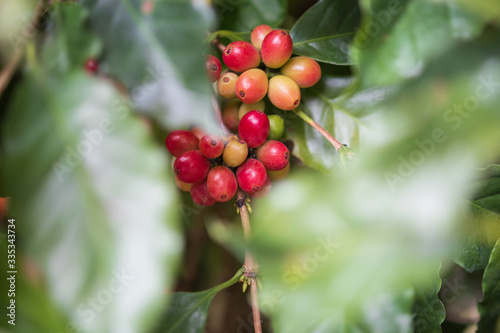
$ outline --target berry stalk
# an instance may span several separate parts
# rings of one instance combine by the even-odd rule
[[[246,250],[245,257],[245,261],[244,265],[245,269],[244,276],[250,280],[250,284],[253,318],[255,333],[262,333],[260,311],[258,301],[258,294],[256,277],[258,273],[258,264],[248,250]],[[242,190],[238,190],[237,195],[236,202],[241,219],[245,241],[248,243],[251,237],[251,231],[249,213],[245,201],[246,197]]]
[[[338,151],[343,145],[334,137],[327,131],[308,116],[302,111],[295,109],[291,110],[307,123],[310,125],[326,138],[335,148]]]

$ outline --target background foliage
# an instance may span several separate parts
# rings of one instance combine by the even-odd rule
[[[500,7],[495,0],[399,0],[321,1],[249,0],[182,1],[88,0],[73,2],[20,0],[0,2],[0,63],[5,73],[11,59],[22,58],[13,78],[0,96],[0,197],[12,197],[7,217],[16,219],[17,289],[17,326],[0,322],[2,332],[252,332],[251,312],[235,275],[243,261],[242,233],[231,203],[208,209],[193,206],[189,196],[176,191],[163,141],[168,130],[196,125],[215,132],[209,85],[203,69],[204,53],[218,54],[216,49],[204,43],[207,33],[219,30],[222,42],[249,37],[248,32],[259,23],[289,29],[294,41],[294,54],[310,56],[322,63],[323,78],[315,87],[303,90],[301,109],[359,154],[359,161],[343,171],[337,153],[325,139],[292,113],[268,109],[285,117],[288,138],[294,142],[292,176],[274,184],[270,196],[254,202],[252,250],[260,263],[263,287],[260,302],[266,332],[460,332],[477,328],[479,332],[500,332],[500,111]],[[93,56],[99,58],[100,74],[94,78],[84,73],[82,63]],[[6,289],[6,256],[2,256],[2,296]],[[2,253],[6,253],[7,237],[1,237]]]

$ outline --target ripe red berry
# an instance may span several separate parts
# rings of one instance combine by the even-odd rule
[[[273,29],[268,25],[263,24],[258,26],[252,30],[250,38],[251,40],[252,45],[256,47],[259,51],[261,48],[263,39],[265,38],[267,34],[271,32]]]
[[[176,160],[174,164],[174,172],[180,181],[187,183],[196,183],[206,178],[211,166],[209,159],[202,154],[199,150],[190,150],[180,155]]]
[[[236,83],[236,95],[243,103],[248,104],[253,104],[258,102],[264,98],[267,93],[268,87],[268,79],[266,73],[260,69],[254,68],[246,71],[240,75]]]
[[[249,148],[254,148],[258,147],[264,143],[268,136],[270,128],[270,124],[267,116],[264,112],[257,110],[252,110],[244,115],[240,121],[238,132],[240,138],[246,142]]]
[[[220,202],[226,202],[232,199],[237,192],[238,184],[235,176],[231,170],[224,166],[216,166],[209,172],[207,180],[208,191],[211,197]]]
[[[218,92],[221,96],[225,98],[230,99],[236,98],[236,83],[238,79],[238,75],[234,73],[230,72],[224,74],[218,79],[217,84],[217,88]]]
[[[290,78],[297,83],[300,88],[307,88],[313,86],[320,80],[321,76],[321,68],[319,64],[313,59],[308,57],[302,56],[298,56],[290,59],[280,70],[282,74]]]
[[[199,149],[201,153],[205,156],[209,158],[215,158],[219,157],[222,153],[224,149],[224,144],[223,139],[215,135],[206,135],[201,138],[199,145]]]
[[[299,86],[291,79],[286,76],[282,75],[278,75],[271,78],[269,82],[268,96],[272,104],[276,107],[283,110],[292,110],[298,107],[301,98],[301,94]]]
[[[206,57],[205,66],[206,72],[210,82],[212,83],[218,80],[220,76],[222,68],[221,69],[221,64],[218,58],[212,55],[207,55]]]
[[[91,58],[86,61],[84,65],[84,69],[90,74],[94,74],[98,69],[98,63],[96,59]]]
[[[206,206],[210,206],[217,202],[210,195],[208,191],[207,182],[208,181],[204,180],[192,185],[191,190],[191,196],[194,202],[199,205]]]
[[[289,34],[284,30],[274,30],[267,34],[262,43],[261,52],[262,60],[267,67],[272,68],[278,68],[284,65],[288,61],[292,54],[293,50],[293,42]]]
[[[223,52],[223,60],[227,67],[234,71],[238,72],[242,72],[251,68],[254,68],[259,66],[261,60],[260,58],[259,51],[251,44],[245,41],[238,41],[230,43]]]
[[[282,170],[284,168],[288,165],[290,157],[290,153],[288,149],[282,142],[274,140],[267,141],[261,146],[256,150],[256,155],[258,160],[261,161],[267,170],[274,171]]]
[[[264,197],[268,195],[271,189],[271,180],[268,175],[265,182],[265,183],[262,188],[251,196],[251,197],[256,199]]]
[[[170,132],[165,141],[166,147],[173,156],[177,157],[183,153],[190,150],[194,150],[198,149],[199,144],[199,140],[196,135],[189,131],[183,130],[175,130]]]
[[[266,181],[267,175],[266,170],[262,163],[255,159],[247,159],[242,165],[237,168],[236,175],[239,186],[242,190],[250,195],[252,195],[259,191],[264,185]]]

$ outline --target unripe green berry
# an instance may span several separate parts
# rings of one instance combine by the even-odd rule
[[[246,71],[240,75],[236,83],[236,92],[237,96],[243,103],[248,104],[252,104],[258,102],[264,98],[268,90],[268,79],[266,73],[260,69],[254,68]]]
[[[250,104],[248,104],[242,103],[239,108],[238,114],[240,121],[245,114],[253,110],[258,110],[264,112],[265,110],[265,102],[262,100],[256,103]]]
[[[301,98],[301,94],[299,86],[291,79],[286,76],[282,75],[278,75],[271,78],[269,82],[268,96],[272,104],[276,107],[283,110],[292,110],[298,107]]]
[[[242,140],[234,140],[229,142],[228,142],[223,152],[223,160],[226,165],[230,167],[236,167],[242,164],[246,159],[248,155],[248,147],[246,142]]]
[[[320,80],[321,76],[321,68],[319,64],[313,59],[308,57],[302,56],[298,56],[290,59],[280,70],[282,74],[290,78],[296,82],[300,88],[307,88],[313,86]]]
[[[283,137],[285,130],[284,121],[282,117],[278,115],[269,115],[268,117],[270,124],[270,131],[268,137],[269,140],[278,140]]]
[[[217,89],[219,94],[223,97],[229,99],[233,99],[237,97],[235,88],[238,77],[238,75],[234,73],[230,72],[224,74],[218,79],[217,84]]]

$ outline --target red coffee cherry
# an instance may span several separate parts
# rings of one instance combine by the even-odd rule
[[[265,182],[265,183],[261,189],[251,196],[251,197],[256,199],[261,198],[262,198],[268,195],[270,191],[272,186],[271,184],[271,180],[268,175]]]
[[[248,104],[253,104],[258,102],[264,98],[267,93],[268,87],[268,79],[266,74],[262,69],[253,68],[255,69],[250,69],[242,73],[239,77],[236,83],[236,95],[243,103]]]
[[[220,202],[226,202],[232,199],[235,195],[237,191],[238,186],[237,181],[235,176],[231,170],[224,166],[216,166],[209,172],[207,180],[208,191],[211,197]]]
[[[290,78],[297,83],[300,88],[307,88],[313,86],[320,80],[321,76],[321,68],[319,64],[313,59],[308,57],[302,56],[298,56],[290,59],[280,70],[282,74]]]
[[[226,165],[230,167],[236,167],[242,164],[246,159],[248,155],[248,147],[246,142],[242,140],[230,140],[227,144],[223,152],[223,160]]]
[[[262,43],[261,51],[262,60],[267,67],[272,68],[278,68],[284,65],[288,61],[292,54],[293,50],[293,42],[289,34],[284,30],[274,30],[267,34]]]
[[[191,132],[199,139],[201,139],[203,136],[207,134],[203,128],[199,127],[194,127],[190,129],[190,133]]]
[[[210,82],[212,83],[218,80],[220,76],[222,68],[221,69],[221,64],[218,58],[212,55],[207,55],[206,57],[205,66],[206,72]]]
[[[223,139],[215,135],[206,135],[201,138],[199,145],[199,149],[201,153],[205,156],[209,158],[215,158],[219,157],[222,153],[224,149],[224,144]]]
[[[217,202],[210,195],[208,191],[207,182],[208,181],[204,180],[192,185],[191,190],[191,196],[194,202],[199,205],[206,206],[210,206]]]
[[[259,51],[251,44],[245,41],[237,41],[231,43],[227,46],[223,52],[223,60],[227,67],[236,72],[243,72],[248,69],[258,67],[260,64],[261,59],[260,58]]]
[[[217,88],[218,92],[221,96],[225,98],[230,99],[236,98],[236,83],[238,79],[238,75],[234,73],[230,72],[224,74],[218,79],[217,84]]]
[[[198,149],[199,144],[199,140],[196,135],[189,131],[183,130],[172,130],[166,138],[165,143],[168,150],[173,156],[177,157],[183,153],[190,150],[194,150]]]
[[[246,142],[249,148],[254,148],[258,147],[264,143],[269,133],[270,128],[270,124],[267,116],[264,112],[257,110],[253,110],[244,115],[240,121],[238,132],[240,138]]]
[[[289,162],[290,157],[290,153],[288,149],[282,142],[274,140],[267,141],[261,146],[256,150],[256,155],[258,160],[262,162],[266,169],[272,171],[276,171],[281,170],[287,166]]]
[[[95,72],[97,72],[99,68],[98,66],[98,62],[96,59],[92,58],[90,59],[88,59],[84,64],[84,68],[87,73],[91,74],[95,74]]]
[[[262,163],[255,159],[247,159],[242,165],[237,168],[236,175],[239,186],[242,190],[250,195],[252,195],[259,191],[264,185],[266,181],[267,175],[266,170]]]
[[[278,75],[271,78],[269,82],[268,96],[272,104],[276,107],[283,110],[292,110],[298,107],[301,98],[301,94],[299,86],[293,80],[286,76],[282,75]]]
[[[263,24],[256,27],[252,30],[250,38],[251,40],[252,45],[256,47],[259,51],[261,48],[263,39],[267,36],[267,34],[271,32],[273,29],[268,25]]]
[[[240,103],[238,100],[234,100],[236,101],[230,101],[224,108],[222,112],[222,119],[224,124],[231,132],[235,132],[238,130],[238,126],[240,121],[238,114],[238,111]]]
[[[174,172],[180,181],[187,183],[196,183],[201,181],[206,178],[211,166],[209,159],[202,154],[199,150],[190,150],[180,155],[176,160],[174,164]]]

